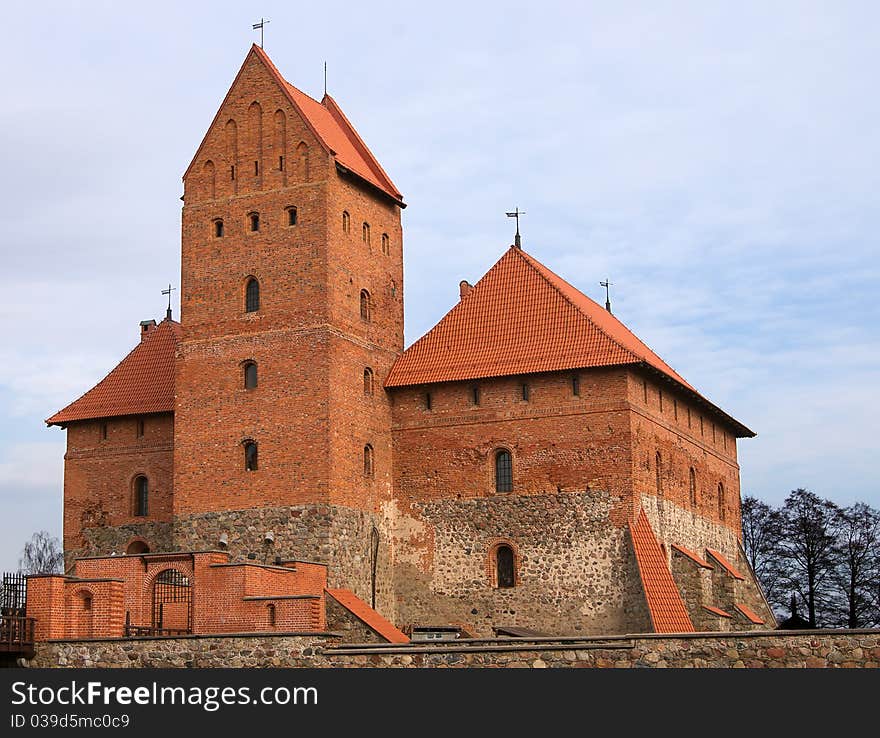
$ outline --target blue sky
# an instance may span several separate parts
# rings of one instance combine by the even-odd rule
[[[860,499],[880,507],[875,466],[878,430],[878,232],[880,98],[876,93],[880,6],[859,2],[483,3],[296,3],[267,1],[256,5],[239,2],[152,2],[149,6],[104,2],[33,3],[8,12],[3,46],[4,92],[0,105],[0,192],[3,300],[0,304],[0,570],[12,568],[29,533],[44,528],[60,535],[64,433],[42,421],[97,382],[136,343],[139,320],[163,316],[162,286],[179,280],[180,178],[253,40],[252,22],[267,16],[266,50],[289,81],[318,98],[327,59],[330,90],[404,194],[406,339],[412,343],[456,301],[459,279],[477,280],[511,243],[512,231],[504,211],[520,206],[525,249],[599,302],[601,278],[612,277],[614,312],[694,386],[760,434],[739,444],[743,491],[778,504],[793,487],[805,486],[844,505]]]

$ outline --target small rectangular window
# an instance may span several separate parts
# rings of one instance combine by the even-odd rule
[[[235,165],[231,165],[230,169],[231,175],[231,180],[235,180]]]
[[[288,221],[290,226],[296,225],[297,221],[297,209],[294,207],[289,207],[288,210]]]
[[[473,405],[480,405],[480,389],[478,386],[474,386],[471,391],[472,395],[472,401]]]
[[[279,155],[279,170],[282,171],[284,170],[284,158],[282,154],[280,157]]]
[[[255,176],[259,176],[259,163],[258,161],[254,161],[254,172]]]
[[[529,401],[530,397],[530,387],[528,383],[522,383],[521,388],[521,395],[523,401]]]
[[[100,436],[101,440],[106,440],[108,436],[108,423],[104,422],[100,424]]]
[[[663,398],[662,389],[658,389],[658,390],[659,409],[662,414],[663,411]]]
[[[136,425],[136,437],[141,439],[144,435],[145,426],[143,419],[138,419]]]
[[[432,409],[432,397],[430,392],[426,392],[428,393],[425,393],[425,407],[428,411]]]
[[[678,418],[678,410],[677,401],[678,400],[674,399],[673,404],[674,416],[674,418],[677,422]]]
[[[580,379],[579,374],[572,374],[571,381],[572,393],[575,397],[580,395]]]
[[[645,404],[647,405],[648,401],[648,395],[647,382],[643,380],[643,399]]]

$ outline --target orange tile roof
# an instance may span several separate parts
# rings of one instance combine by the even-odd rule
[[[732,618],[732,615],[721,609],[713,606],[703,605],[702,608],[716,615],[727,618]]]
[[[734,607],[741,613],[751,622],[754,624],[764,624],[764,620],[759,617],[755,612],[750,609],[747,605],[735,602]]]
[[[745,580],[745,577],[719,552],[713,549],[707,548],[706,550],[709,555],[713,558],[733,577],[740,580]]]
[[[334,156],[338,164],[380,190],[402,205],[403,197],[346,117],[333,98],[326,94],[320,103],[286,81],[263,49],[254,43],[235,79],[240,75],[251,54],[255,55],[266,67],[317,139],[321,146]],[[184,179],[198,157],[204,142],[204,138],[185,173]],[[215,125],[219,110],[209,130]],[[235,85],[234,80],[227,97]]]
[[[660,373],[733,425],[740,436],[753,436],[753,432],[709,402],[609,312],[520,249],[511,247],[459,302],[425,335],[413,344],[397,359],[385,382],[387,388],[439,382],[455,381],[602,366],[639,365]]]
[[[343,589],[325,590],[336,601],[389,643],[409,643],[410,639],[389,621],[349,590]]]
[[[674,543],[671,547],[690,559],[700,566],[705,568],[712,569],[713,567],[707,562],[692,551],[684,547]]]
[[[640,575],[654,631],[660,633],[674,633],[693,632],[694,628],[668,566],[664,555],[651,527],[644,510],[640,510],[637,520],[628,524]]]
[[[180,324],[174,321],[166,319],[148,333],[138,345],[101,381],[78,399],[45,421],[49,425],[62,425],[74,421],[130,415],[174,411],[174,372],[176,347],[180,336]]]

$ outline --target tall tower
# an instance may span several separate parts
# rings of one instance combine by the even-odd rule
[[[181,338],[177,358],[174,446],[174,500],[175,544],[180,548],[217,548],[222,540],[234,556],[272,562],[278,557],[316,560],[330,564],[331,585],[347,587],[382,607],[388,539],[380,522],[383,505],[391,498],[391,416],[382,383],[403,345],[402,197],[331,97],[318,102],[285,81],[262,49],[253,45],[184,176],[185,193],[182,219]]]

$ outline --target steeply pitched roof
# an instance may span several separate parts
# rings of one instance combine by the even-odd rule
[[[696,554],[696,553],[685,547],[674,543],[671,547],[685,556],[701,567],[709,569],[713,568],[710,564]]]
[[[512,246],[460,301],[424,336],[407,349],[396,361],[385,382],[385,387],[393,387],[593,367],[624,365],[641,365],[663,375],[735,427],[739,435],[751,437],[754,433],[701,396],[691,385],[638,338],[616,317],[522,250]]]
[[[343,589],[335,589],[325,591],[343,607],[371,629],[390,643],[409,643],[410,639],[389,621],[349,590]]]
[[[174,321],[166,319],[148,333],[138,345],[98,384],[75,401],[48,419],[46,425],[62,425],[74,421],[130,415],[174,411],[174,372],[176,347],[180,336],[180,324]]]
[[[255,55],[265,66],[324,149],[334,156],[339,165],[386,194],[403,206],[403,197],[346,117],[336,102],[328,95],[318,102],[286,81],[263,49],[254,43],[251,48],[237,76],[237,80],[251,55]],[[208,130],[214,126],[235,84],[235,80]],[[185,177],[198,157],[205,140],[203,139],[184,176]]]
[[[735,603],[734,607],[753,624],[764,625],[764,620],[757,615],[754,611],[745,604],[741,603]]]
[[[645,594],[651,619],[655,632],[662,633],[676,633],[693,632],[694,628],[668,566],[663,552],[654,534],[644,510],[640,510],[636,521],[628,523],[640,576]]]

